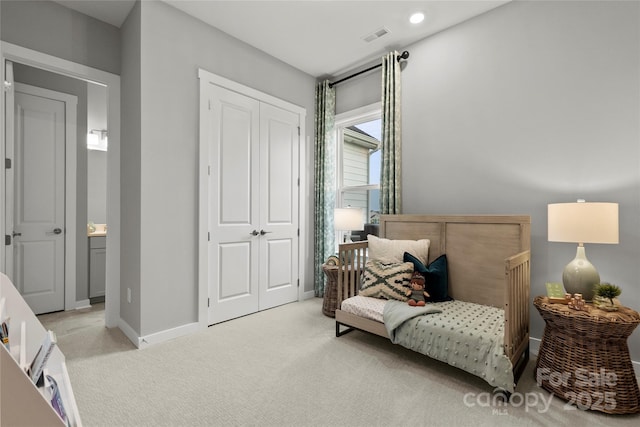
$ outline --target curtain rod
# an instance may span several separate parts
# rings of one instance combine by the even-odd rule
[[[330,88],[340,83],[360,75],[373,70],[381,67],[382,63],[378,64],[350,75],[339,80],[328,84]],[[396,57],[396,59],[398,62],[404,59],[406,60],[409,56],[409,52],[404,50],[401,54]]]

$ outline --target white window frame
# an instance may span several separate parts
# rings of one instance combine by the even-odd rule
[[[343,149],[344,129],[350,126],[369,121],[375,120],[381,118],[381,102],[372,104],[339,114],[335,115],[336,149],[336,207],[343,207],[343,195],[345,191],[356,191],[360,190],[365,191],[375,190],[380,188],[379,184],[343,187]]]

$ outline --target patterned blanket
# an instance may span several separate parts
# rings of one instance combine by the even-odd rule
[[[410,307],[405,303],[392,304],[389,300],[385,305],[383,314],[384,322],[392,342],[464,370],[481,378],[491,385],[510,392],[514,392],[514,379],[511,362],[503,351],[504,333],[504,311],[498,308],[460,301],[450,301],[425,305],[426,312],[417,313],[402,320],[404,310],[400,304],[417,311],[418,307]]]

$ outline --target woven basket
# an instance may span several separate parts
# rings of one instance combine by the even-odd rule
[[[546,323],[537,362],[535,375],[539,385],[557,396],[574,404],[581,409],[590,409],[612,414],[624,414],[640,412],[640,392],[630,358],[627,339],[640,322],[640,315],[631,309],[621,306],[618,311],[612,312],[601,310],[591,306],[589,312],[574,310],[565,305],[549,303],[547,297],[536,297],[534,303]]]
[[[335,317],[335,312],[337,304],[337,284],[339,267],[335,265],[331,265],[323,264],[322,268],[327,278],[326,284],[324,292],[324,296],[322,313],[330,317]]]

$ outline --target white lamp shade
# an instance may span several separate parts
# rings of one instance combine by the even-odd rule
[[[348,231],[359,230],[364,230],[364,211],[360,208],[336,208],[334,211],[334,225],[336,230]]]
[[[556,242],[615,244],[619,243],[618,208],[618,203],[580,202],[548,204],[548,241]]]

